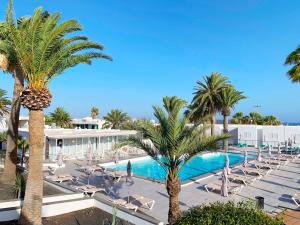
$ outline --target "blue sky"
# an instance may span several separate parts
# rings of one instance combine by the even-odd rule
[[[236,106],[235,111],[242,111],[246,113],[257,110],[253,106],[257,104],[262,106],[259,111],[265,114],[274,114],[284,121],[293,122],[300,122],[299,114],[300,106],[298,99],[300,95],[300,85],[291,83],[285,75],[288,68],[283,65],[286,55],[300,44],[300,29],[296,28],[299,15],[300,2],[296,0],[242,0],[231,1],[215,0],[178,0],[87,0],[83,1],[71,0],[15,0],[15,12],[17,16],[30,15],[36,7],[41,6],[51,12],[61,11],[64,19],[77,19],[84,27],[83,33],[89,36],[93,40],[105,44],[105,52],[113,57],[113,62],[101,60],[94,61],[92,66],[83,65],[69,70],[51,83],[50,88],[54,96],[52,105],[46,112],[52,111],[56,106],[62,106],[75,117],[87,116],[92,105],[99,107],[102,116],[113,108],[118,108],[127,112],[134,117],[152,118],[152,105],[161,104],[163,95],[176,95],[190,101],[196,81],[216,70],[229,77],[233,84],[247,95],[248,99],[241,102]],[[6,89],[11,97],[13,81],[10,75],[0,75],[0,88]],[[0,14],[4,16],[6,5],[1,3]],[[27,114],[27,110],[23,110],[22,114]]]

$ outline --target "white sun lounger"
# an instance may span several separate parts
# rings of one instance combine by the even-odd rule
[[[299,204],[300,200],[300,192],[296,193],[295,193],[293,197],[292,198],[292,199],[299,208],[300,204],[300,202]]]
[[[105,175],[113,179],[114,180],[118,181],[116,182],[120,181],[120,179],[127,176],[127,173],[124,171],[105,171]]]
[[[139,207],[136,205],[129,202],[124,199],[109,199],[111,198],[107,199],[112,202],[114,204],[125,208],[130,210],[134,210],[135,212],[137,211]]]
[[[136,194],[129,196],[130,202],[131,203],[137,205],[141,205],[141,207],[148,208],[146,209],[152,210],[153,207],[155,203],[155,200],[147,198],[143,196]]]
[[[74,187],[76,189],[83,192],[86,195],[90,195],[92,197],[94,196],[96,192],[103,192],[107,193],[105,189],[104,188],[100,188],[92,185],[84,185],[80,186]]]
[[[46,176],[45,178],[52,181],[60,183],[67,181],[77,181],[78,179],[78,178],[71,175],[53,175],[49,176]]]
[[[251,184],[257,179],[259,179],[259,177],[248,176],[244,175],[235,174],[232,174],[228,175],[228,177],[229,181],[233,181],[233,182],[237,181],[243,183],[245,185]]]
[[[272,171],[271,169],[267,170],[263,170],[254,168],[240,168],[245,175],[249,174],[249,175],[253,174],[257,176],[263,176],[267,175]]]
[[[208,183],[210,184],[206,184],[203,186],[204,188],[207,192],[214,191],[220,192],[221,190],[221,184],[219,183]],[[245,186],[243,185],[228,185],[228,193],[231,194],[237,193],[241,191],[241,189]]]
[[[274,165],[258,162],[253,164],[257,169],[263,169],[272,170],[276,170],[278,169],[280,165]]]

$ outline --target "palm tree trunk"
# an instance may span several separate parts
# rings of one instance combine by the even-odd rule
[[[211,124],[211,136],[213,136],[215,132],[215,124],[216,120],[215,116],[216,116],[214,112],[211,116],[210,120]]]
[[[44,114],[42,110],[30,110],[29,115],[29,155],[28,174],[26,186],[25,197],[23,206],[21,212],[19,223],[23,225],[42,225],[41,218],[42,199],[43,193],[43,179],[42,169],[43,159],[44,137]]]
[[[166,186],[169,197],[169,204],[168,221],[169,225],[173,225],[179,219],[181,215],[181,213],[179,205],[179,199],[178,199],[180,191],[181,191],[181,185],[179,180],[177,176],[176,177],[172,179],[173,178],[168,177],[166,182]]]
[[[223,116],[223,134],[228,134],[228,116],[229,115],[225,114]],[[223,142],[223,147],[226,152],[228,151],[228,139],[225,139]]]
[[[16,69],[16,73],[14,83],[14,89],[13,94],[12,105],[9,119],[8,123],[7,146],[5,162],[4,170],[3,174],[1,178],[1,182],[13,185],[15,181],[16,177],[17,154],[17,150],[18,130],[19,125],[20,103],[20,95],[23,89],[24,85],[24,79],[23,74],[20,68],[17,65]]]

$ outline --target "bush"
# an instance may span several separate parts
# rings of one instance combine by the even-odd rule
[[[217,202],[209,205],[204,205],[197,207],[191,209],[183,213],[182,217],[177,221],[176,225],[284,225],[284,223],[281,219],[277,218],[273,218],[269,216],[261,210],[255,208],[253,204],[246,202],[242,202],[235,204],[232,202],[225,203],[221,203]]]

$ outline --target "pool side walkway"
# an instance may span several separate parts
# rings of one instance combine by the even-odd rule
[[[255,200],[255,196],[261,196],[265,198],[265,211],[270,214],[274,214],[279,212],[285,208],[296,209],[297,207],[291,199],[295,192],[300,192],[300,159],[298,159],[294,162],[291,162],[277,170],[273,171],[268,175],[248,186],[244,187],[240,193],[232,195],[227,198],[222,197],[218,194],[214,193],[208,193],[203,189],[203,185],[220,179],[220,175],[215,175],[211,177],[183,186],[180,195],[180,205],[182,210],[205,203],[216,202],[216,201],[225,202],[230,200],[235,201]],[[132,182],[126,183],[125,179],[123,179],[119,182],[115,182],[105,179],[100,173],[96,173],[90,177],[89,182],[94,185],[104,187],[109,190],[112,197],[118,198],[122,198],[132,194],[139,194],[155,200],[154,208],[150,211],[142,208],[143,212],[161,221],[166,222],[168,213],[168,196],[164,184],[157,183],[137,178],[133,178]],[[77,170],[79,167],[78,162],[67,161],[66,167],[57,170],[57,174],[62,173],[68,173],[80,177],[79,182],[87,183],[87,175]],[[99,195],[103,196],[103,194],[98,193],[95,195]],[[84,164],[83,162],[79,164]]]

